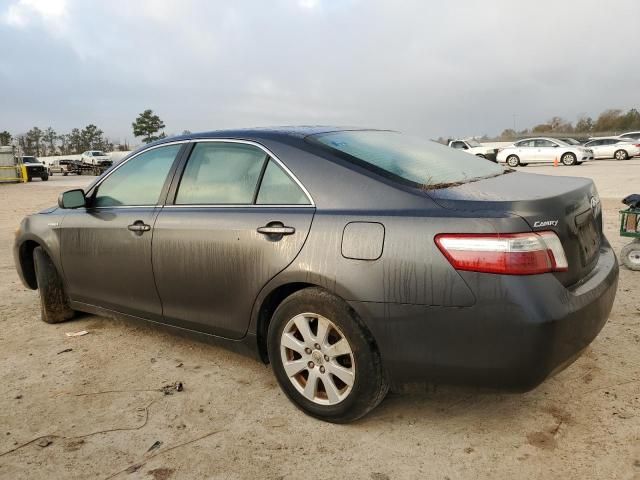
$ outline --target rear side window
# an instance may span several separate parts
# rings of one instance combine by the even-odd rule
[[[388,131],[339,131],[306,137],[309,141],[318,143],[354,163],[400,182],[414,186],[428,188],[438,188],[457,183],[462,183],[477,179],[499,175],[505,172],[504,168],[494,163],[432,141]]]
[[[184,205],[193,204],[230,204],[239,205],[252,204],[256,190],[258,180],[266,159],[266,154],[258,148],[250,145],[218,142],[204,142],[196,145],[193,150],[185,168],[178,190],[175,203]]]
[[[263,177],[256,203],[266,205],[307,205],[310,203],[306,195],[300,187],[275,161],[271,159],[268,164]]]
[[[105,179],[98,187],[95,194],[93,205],[97,207],[130,206],[139,206],[154,205],[158,203],[161,192],[172,165],[182,145],[171,145],[152,149],[133,158],[121,166]]]

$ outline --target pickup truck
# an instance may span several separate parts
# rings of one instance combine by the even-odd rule
[[[464,150],[468,153],[496,162],[496,157],[498,149],[484,146],[475,140],[471,139],[463,140],[458,139],[454,140],[448,140],[448,146],[452,148]]]
[[[25,165],[27,174],[27,181],[31,182],[33,178],[37,177],[46,182],[49,178],[49,172],[47,167],[34,156],[22,156],[22,163]]]

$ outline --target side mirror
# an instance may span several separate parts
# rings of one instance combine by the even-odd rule
[[[463,145],[461,148],[465,150],[467,150],[470,148],[466,145]]]
[[[86,206],[86,199],[84,191],[81,189],[74,189],[61,193],[58,198],[58,204],[60,208],[67,209],[73,209],[82,207]]]

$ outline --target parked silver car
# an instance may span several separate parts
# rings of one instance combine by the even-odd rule
[[[571,145],[561,140],[547,137],[540,137],[521,140],[514,143],[515,144],[500,150],[497,155],[497,161],[507,163],[510,167],[525,166],[530,163],[552,162],[557,160],[568,166],[579,164],[588,160],[593,160],[593,152],[587,148],[577,145]]]
[[[595,138],[586,143],[585,147],[590,148],[594,154],[594,158],[614,158],[617,160],[625,160],[632,157],[640,155],[640,141],[636,140],[632,141],[627,140],[616,137],[604,137],[602,138]]]

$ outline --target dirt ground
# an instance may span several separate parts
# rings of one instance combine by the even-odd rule
[[[392,394],[375,410],[356,424],[340,426],[319,422],[302,414],[282,395],[269,367],[219,348],[140,324],[88,315],[69,323],[48,326],[39,320],[38,293],[23,288],[15,273],[11,251],[14,232],[22,216],[55,203],[59,191],[87,184],[90,178],[54,177],[48,182],[0,186],[0,388],[0,478],[57,479],[171,479],[194,478],[229,479],[348,479],[575,478],[640,479],[640,273],[621,269],[618,295],[609,322],[590,348],[575,364],[528,394],[510,394],[449,387],[423,388]],[[578,167],[527,167],[525,171],[589,176],[595,179],[603,199],[607,235],[617,251],[626,241],[618,237],[617,214],[622,196],[640,190],[640,159],[623,162],[596,162]],[[90,334],[69,339],[64,333],[87,329]],[[182,381],[183,391],[161,388]]]

